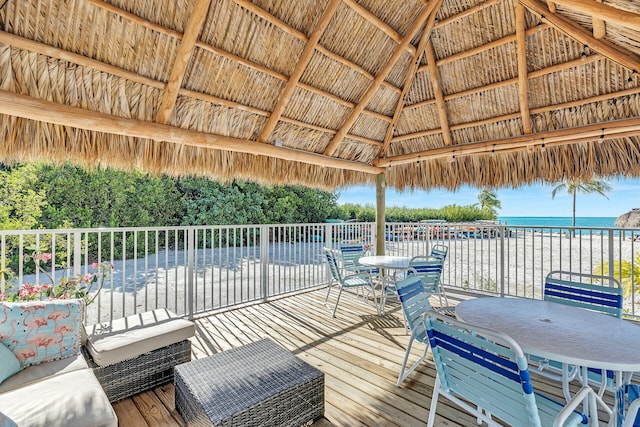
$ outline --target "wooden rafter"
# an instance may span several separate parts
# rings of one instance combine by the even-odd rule
[[[428,161],[456,157],[487,154],[504,150],[520,150],[538,146],[564,145],[597,140],[603,135],[608,139],[632,135],[637,135],[640,130],[640,119],[635,118],[606,123],[601,123],[566,129],[543,132],[532,135],[526,135],[498,140],[470,143],[433,149],[420,152],[374,160],[374,165],[382,167],[388,167],[420,161]]]
[[[620,97],[640,94],[640,86],[632,88],[579,100],[539,107],[530,110],[531,115],[541,114],[552,111],[578,107],[596,102],[604,101]],[[472,122],[458,124],[450,126],[450,130],[453,131],[486,125],[487,124],[516,119],[521,117],[520,113],[511,113],[503,115]],[[398,136],[392,139],[392,143],[431,135],[440,133],[442,130],[438,128]]]
[[[183,34],[173,30],[163,27],[104,2],[103,0],[89,0],[94,6],[104,9],[144,27],[178,39],[182,39]],[[201,41],[197,41],[196,46],[200,48],[213,53],[285,82],[288,81],[289,77],[261,65],[240,57],[224,50],[207,44]],[[355,104],[318,88],[304,84],[299,84],[298,87],[308,91],[330,99],[347,107],[352,109]],[[337,55],[318,45],[317,50],[337,61],[341,62],[370,79],[374,79],[373,75],[355,64]],[[287,32],[305,42],[309,39],[300,32],[288,26],[280,21],[282,26],[281,29],[288,28]],[[272,23],[278,22],[277,18],[273,17],[266,12],[249,2],[252,13],[256,13],[256,10],[263,11],[261,17],[269,16],[273,20]],[[390,122],[391,118],[369,110],[365,110],[364,113],[385,121]],[[400,89],[385,81],[386,87],[399,93]],[[237,2],[244,4],[245,0],[234,0]]]
[[[358,3],[354,0],[343,0],[346,5],[382,31],[398,44],[402,41],[402,36],[390,26],[370,11]],[[416,52],[416,48],[410,44],[405,49],[413,56]]]
[[[437,4],[426,25],[413,58],[413,60],[407,72],[403,89],[396,106],[391,124],[388,126],[383,143],[382,149],[380,153],[380,157],[384,157],[386,154],[390,145],[394,129],[403,110],[404,106],[405,98],[413,83],[419,64],[429,41],[432,29],[435,22],[435,17],[440,6]],[[438,0],[441,6],[442,0]]]
[[[197,0],[194,6],[184,32],[169,79],[166,85],[165,92],[159,109],[157,115],[156,122],[164,124],[169,124],[174,110],[180,88],[190,59],[195,47],[209,8],[211,0]]]
[[[558,14],[552,13],[547,7],[536,0],[518,0],[530,10],[542,17],[542,19],[562,32],[577,40],[592,49],[602,54],[612,60],[632,70],[640,70],[640,58],[635,54],[619,47],[605,40],[594,38],[590,32],[576,23]],[[591,0],[589,0],[590,3],[597,4]]]
[[[606,26],[605,21],[604,21],[599,17],[593,14],[592,18],[593,36],[597,39],[603,39],[606,35]],[[600,3],[603,1],[601,0],[595,0]]]
[[[307,36],[301,32],[291,27],[287,24],[263,9],[247,0],[232,0],[238,5],[250,11],[274,25],[290,35],[305,43],[308,41]],[[341,63],[346,66],[361,74],[365,77],[372,80],[376,77],[363,68],[347,59],[331,51],[320,44],[318,44],[316,50],[326,56]],[[397,93],[401,93],[401,89],[388,82],[384,82],[383,85]]]
[[[104,133],[162,141],[183,145],[263,156],[327,167],[357,171],[372,174],[383,173],[384,169],[367,164],[334,158],[304,151],[283,148],[248,140],[205,133],[162,124],[121,117],[60,104],[6,91],[0,89],[0,114],[24,118],[48,123]]]
[[[467,58],[472,56],[506,44],[511,43],[516,41],[516,34],[512,34],[477,47],[454,54],[437,60],[437,65],[440,66],[453,62]],[[529,36],[541,31],[549,27],[548,25],[544,24],[543,25],[530,28],[526,31],[526,36]],[[419,72],[428,70],[428,66],[424,65],[418,69]]]
[[[452,145],[452,139],[448,121],[448,116],[440,79],[435,57],[434,49],[431,43],[429,42],[425,50],[427,62],[429,69],[430,79],[435,97],[438,116],[441,127],[442,136],[445,146]]]
[[[532,122],[529,109],[528,96],[528,72],[527,65],[526,42],[526,35],[525,8],[521,3],[516,3],[516,38],[518,71],[518,90],[520,109],[522,120],[523,131],[526,135],[532,133]]]
[[[453,15],[439,21],[435,24],[434,28],[439,28],[457,20],[458,20],[476,13],[491,6],[503,0],[488,0],[480,3],[459,13]]]
[[[93,59],[38,42],[20,37],[0,30],[0,43],[72,63],[84,67],[100,71],[141,84],[158,89],[164,89],[164,83],[115,66],[109,65]],[[196,91],[180,88],[178,94],[238,110],[244,111],[264,117],[270,117],[270,112]],[[281,121],[310,129],[317,130],[334,135],[337,130],[313,125],[286,117],[281,117]],[[372,145],[381,146],[383,142],[349,134],[347,138]]]
[[[335,151],[362,112],[373,97],[381,84],[400,58],[405,53],[405,48],[422,27],[435,7],[436,3],[434,0],[427,8],[426,6],[414,22],[403,40],[394,51],[391,57],[369,87],[360,101],[352,110],[350,115],[325,149],[325,155],[332,155]]]
[[[553,65],[549,67],[529,72],[527,76],[531,79],[557,72],[586,65],[603,59],[605,57],[599,54],[594,54],[583,58]],[[517,84],[519,78],[515,78],[509,79],[470,89],[450,94],[444,96],[445,101],[467,96],[495,89]],[[405,106],[404,110],[409,110],[436,104],[436,99],[432,99]]]
[[[607,22],[625,27],[636,31],[640,31],[640,14],[616,8],[612,6],[593,0],[554,0],[554,3],[564,6],[576,11]]]
[[[327,6],[322,16],[317,24],[308,40],[295,68],[279,98],[277,103],[269,119],[263,129],[258,138],[258,142],[267,142],[271,134],[275,128],[296,87],[306,68],[311,58],[320,39],[330,22],[335,12],[340,4],[341,0],[331,0]]]
[[[552,13],[555,13],[557,9],[556,8],[554,1],[555,0],[546,0],[547,6]]]

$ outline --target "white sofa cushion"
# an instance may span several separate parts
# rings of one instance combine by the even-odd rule
[[[111,426],[117,427],[117,417],[98,381],[92,371],[87,369],[82,369],[58,375],[0,394],[0,406],[5,414],[13,420],[19,427],[64,427],[82,426],[105,427]]]
[[[82,353],[74,356],[63,359],[31,366],[30,366],[17,373],[0,384],[0,394],[53,376],[83,369],[88,369],[88,365]]]
[[[164,309],[157,309],[109,322],[87,326],[87,340],[86,347],[98,366],[107,366],[128,360],[149,352],[193,337],[195,333],[195,327],[193,322],[181,318],[171,311]]]

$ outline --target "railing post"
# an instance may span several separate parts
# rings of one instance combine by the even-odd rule
[[[505,256],[504,245],[505,241],[504,238],[506,230],[506,226],[501,226],[500,229],[500,279],[499,277],[500,283],[500,296],[503,297],[505,296]]]
[[[269,226],[263,224],[260,228],[260,246],[261,268],[261,295],[263,300],[266,300],[268,297],[268,281],[269,249]]]
[[[609,269],[608,267],[609,275],[610,279],[613,278],[615,277],[614,272],[614,230],[610,228],[608,231],[608,261]],[[610,286],[614,283],[610,280]]]
[[[81,232],[73,232],[74,240],[73,248],[74,258],[73,265],[74,263],[74,275],[78,275],[82,274],[81,268],[82,262],[82,247]]]
[[[186,229],[187,235],[187,312],[188,319],[192,319],[194,314],[194,289],[195,279],[194,275],[195,241],[195,230],[192,226]]]

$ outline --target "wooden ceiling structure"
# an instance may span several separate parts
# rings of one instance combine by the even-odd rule
[[[99,165],[179,176],[198,175],[225,181],[238,178],[273,184],[298,184],[327,189],[376,182],[376,176],[395,188],[456,188],[464,184],[493,188],[575,177],[640,176],[640,2],[617,0],[189,0],[2,0],[0,7],[0,160],[9,162],[39,159],[74,162],[90,168]]]

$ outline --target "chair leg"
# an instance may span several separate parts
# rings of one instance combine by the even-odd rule
[[[425,348],[422,354],[415,363],[405,370],[411,350],[415,336],[415,332],[413,332],[410,338],[409,342],[402,365],[398,380],[396,385],[399,387],[404,380],[422,363],[426,357],[429,349],[429,345],[425,343]]]
[[[338,306],[339,301],[343,288],[344,287],[340,286],[335,305],[333,310],[332,317],[336,317],[337,306]]]
[[[442,303],[442,299],[444,296],[445,305],[443,306],[449,306],[448,300],[445,291],[444,293],[444,288],[442,284],[443,283],[439,283],[439,298],[440,306],[443,307]]]
[[[434,424],[436,412],[440,386],[440,380],[437,374],[436,377],[429,412],[429,416],[427,424],[428,427],[432,427]]]
[[[333,281],[329,283],[328,288],[327,294],[325,298],[324,304],[328,307],[328,301],[330,294],[331,291],[333,287]]]

